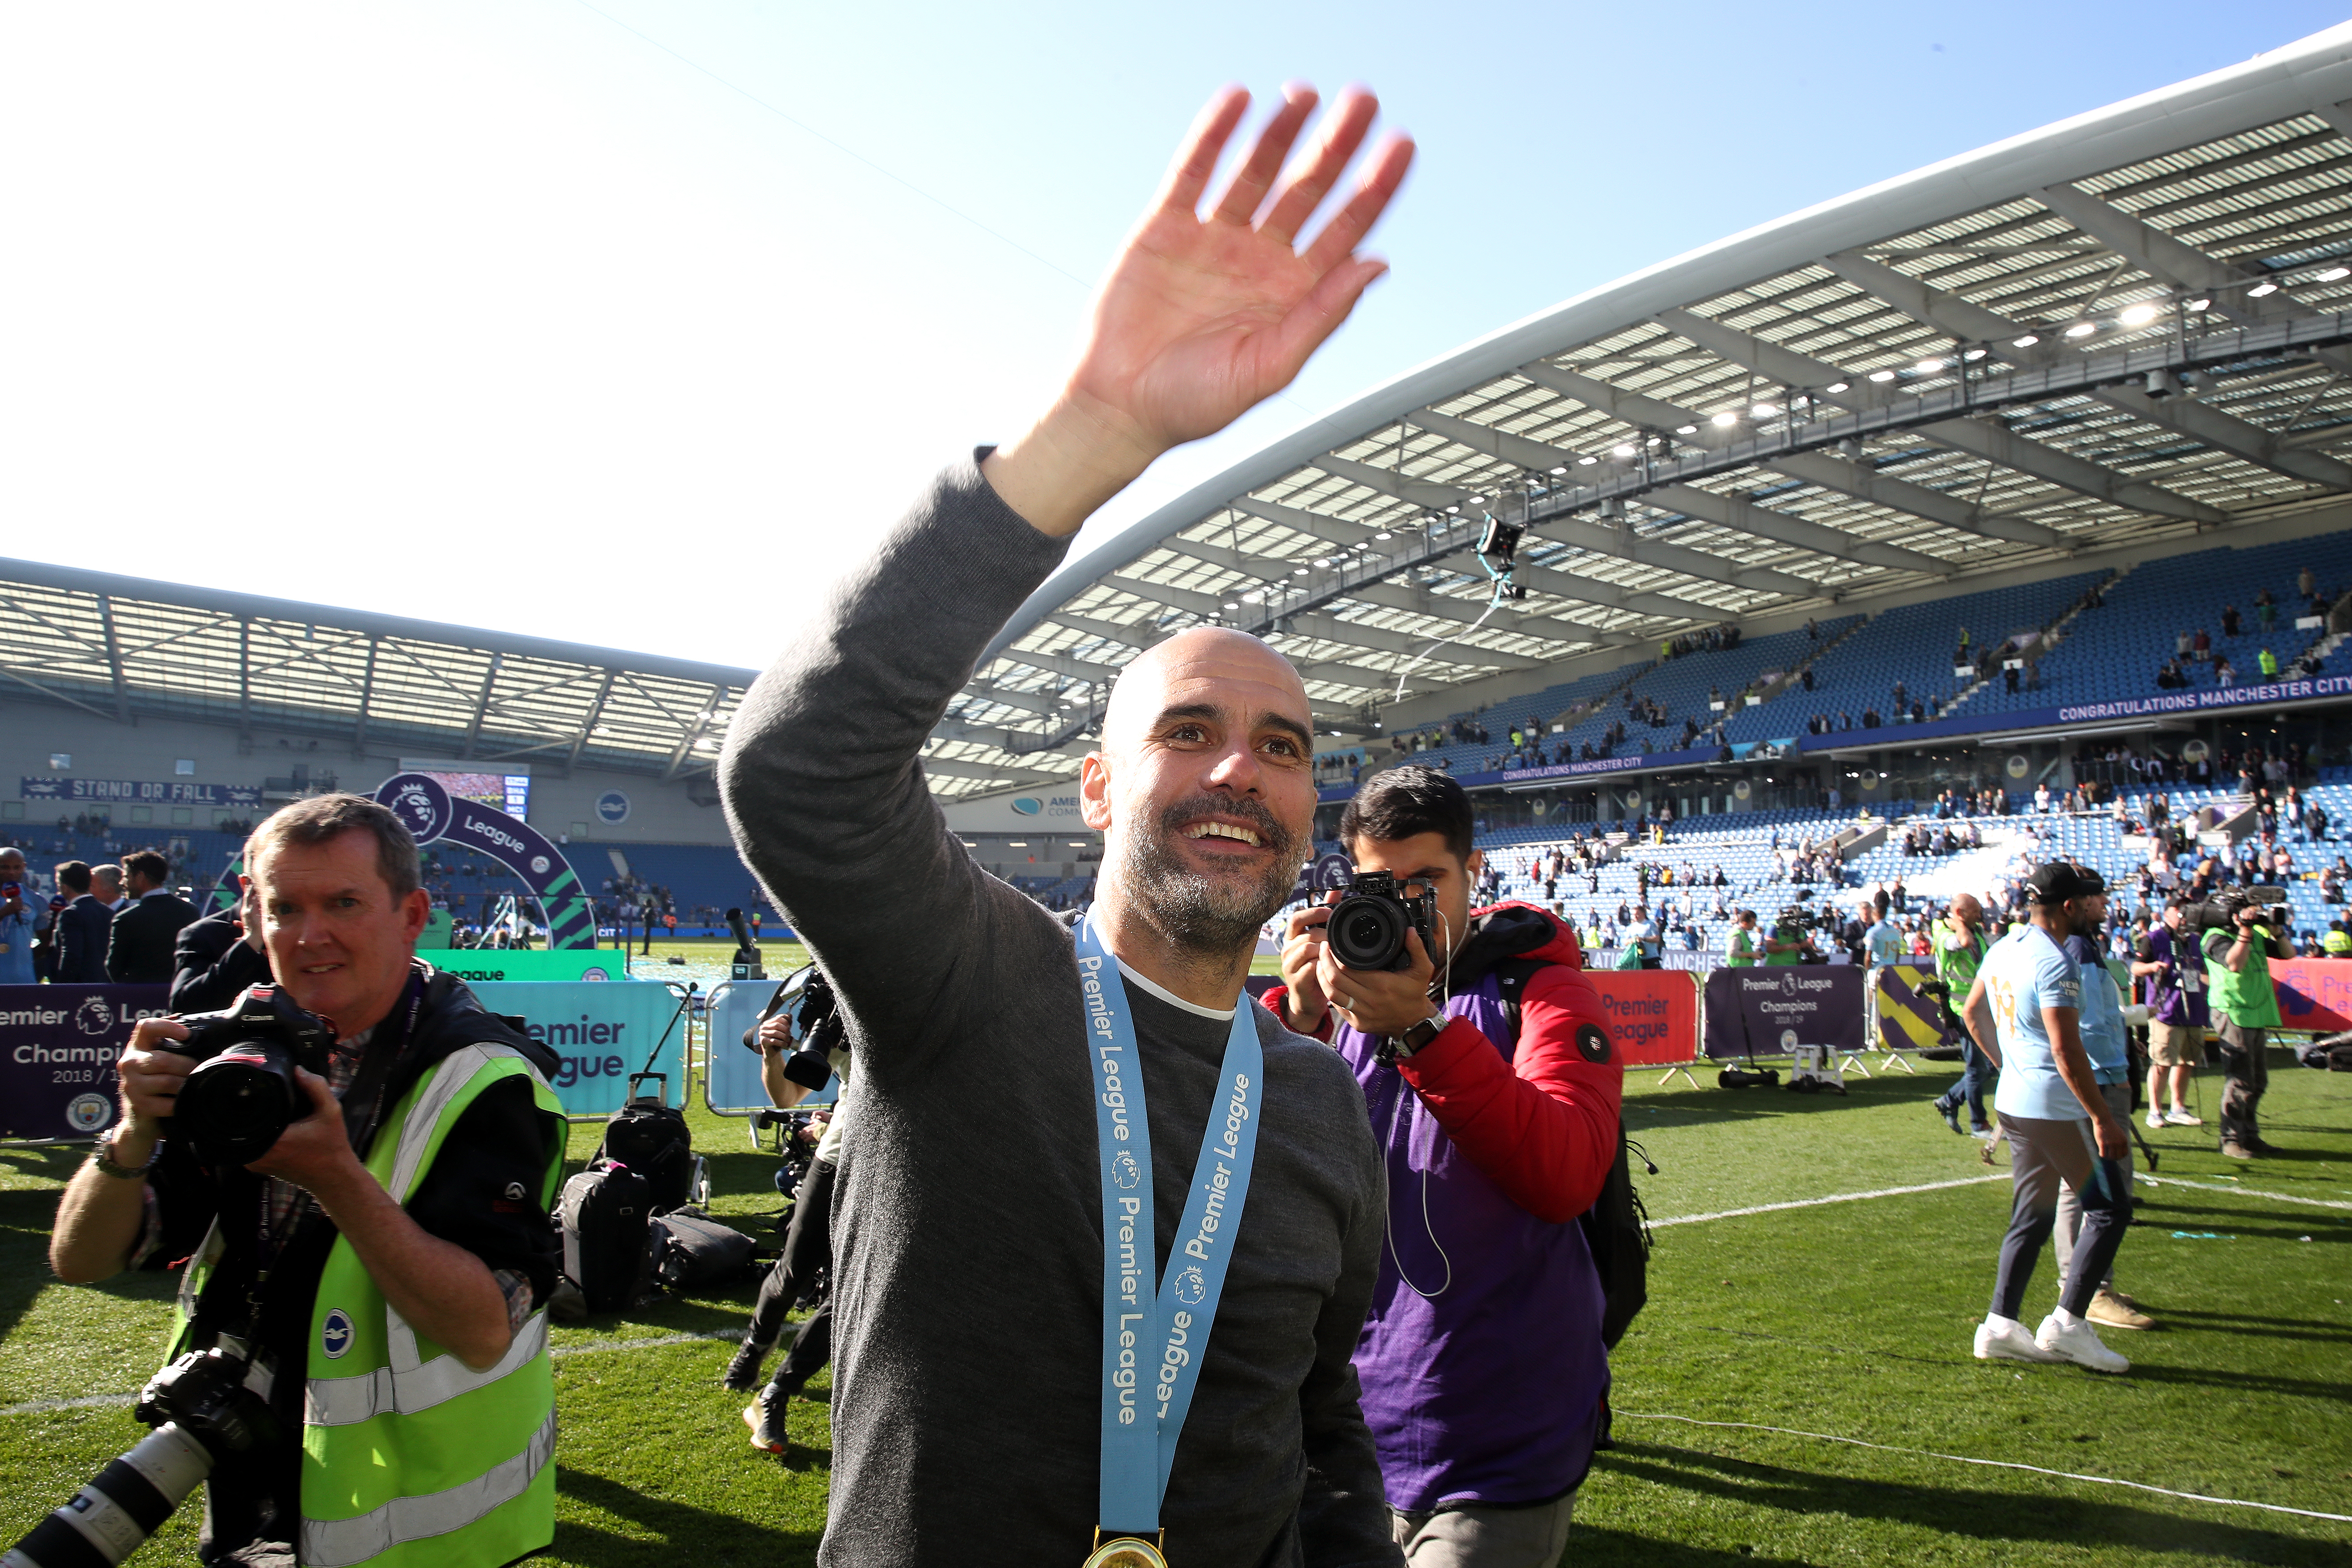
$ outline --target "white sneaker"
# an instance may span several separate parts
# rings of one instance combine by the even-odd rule
[[[2177,1126],[2200,1126],[2204,1124],[2201,1119],[2179,1107],[2175,1107],[2164,1116],[2163,1121],[2166,1124]]]
[[[2035,1343],[2053,1360],[2065,1360],[2095,1371],[2120,1374],[2129,1369],[2129,1360],[2104,1344],[2088,1321],[2078,1318],[2071,1326],[2062,1325],[2057,1312],[2053,1310],[2044,1321],[2034,1337]]]
[[[1977,1359],[1983,1361],[2004,1359],[2037,1363],[2053,1362],[2062,1358],[2043,1351],[2020,1321],[1990,1315],[1975,1328],[1974,1352]]]
[[[2146,1123],[2148,1129],[2152,1131],[2160,1131],[2165,1124],[2164,1117],[2152,1110],[2147,1116]]]

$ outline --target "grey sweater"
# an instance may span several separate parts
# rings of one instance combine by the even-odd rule
[[[831,1504],[820,1562],[831,1568],[920,1564],[1078,1568],[1097,1525],[1102,1230],[1090,1063],[1069,931],[1031,900],[975,867],[934,805],[918,760],[921,745],[989,639],[1059,562],[1065,550],[1011,511],[968,461],[946,471],[751,689],[733,724],[720,771],[728,818],[743,854],[837,988],[856,1059],[858,1115],[844,1142],[835,1218],[836,1383]],[[1361,1093],[1339,1058],[1255,1009],[1266,1082],[1254,1182],[1161,1515],[1171,1568],[1398,1563],[1350,1358],[1370,1298],[1382,1231],[1384,1184]],[[1217,1079],[1228,1026],[1129,984],[1150,1116],[1158,1264],[1164,1268]]]

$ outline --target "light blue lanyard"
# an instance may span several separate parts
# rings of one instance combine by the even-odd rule
[[[1144,1082],[1122,974],[1089,915],[1076,930],[1076,943],[1088,1040],[1093,1058],[1104,1219],[1103,1357],[1098,1522],[1106,1534],[1147,1534],[1156,1529],[1178,1439],[1192,1398],[1250,1183],[1263,1084],[1262,1052],[1248,1000],[1239,1002],[1169,1268],[1155,1298],[1149,1283],[1156,1252],[1152,1167]]]

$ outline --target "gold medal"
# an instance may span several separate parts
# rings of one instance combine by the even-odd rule
[[[1154,1542],[1133,1536],[1118,1536],[1106,1540],[1097,1528],[1095,1549],[1086,1560],[1083,1568],[1169,1568],[1166,1560]]]

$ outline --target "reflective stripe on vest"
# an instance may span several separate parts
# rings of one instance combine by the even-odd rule
[[[544,1546],[553,1531],[554,1401],[544,1311],[527,1318],[497,1363],[480,1373],[427,1342],[392,1307],[345,1237],[338,1237],[322,1271],[307,1349],[301,1494],[303,1562],[317,1568],[338,1568],[378,1559],[390,1567],[491,1568]],[[365,1164],[391,1196],[404,1205],[414,1198],[450,1132],[484,1091],[512,1078],[525,1079],[541,1113],[561,1118],[561,1105],[528,1061],[506,1046],[478,1044],[460,1048],[435,1065],[388,1113]],[[529,1198],[546,1207],[562,1175],[559,1145]]]
[[[305,1518],[302,1522],[300,1560],[306,1568],[351,1568],[404,1543],[446,1535],[484,1519],[499,1508],[523,1496],[553,1456],[557,1422],[551,1409],[525,1448],[471,1480],[431,1495],[396,1498],[370,1512],[347,1520],[325,1521]]]
[[[506,1354],[490,1368],[478,1373],[454,1355],[443,1354],[427,1363],[419,1360],[414,1331],[388,1305],[394,1363],[366,1374],[337,1379],[312,1378],[306,1386],[304,1425],[315,1426],[351,1426],[386,1413],[413,1415],[499,1381],[546,1352],[548,1329],[544,1308],[534,1313],[514,1335]]]

